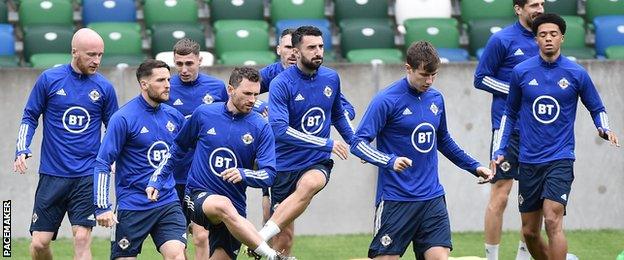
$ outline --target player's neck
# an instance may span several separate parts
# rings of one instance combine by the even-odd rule
[[[560,55],[560,51],[557,51],[556,53],[552,55],[548,55],[542,52],[539,53],[539,54],[543,60],[549,63],[553,63],[554,62],[558,59]]]
[[[237,114],[243,113],[237,109],[231,101],[232,100],[228,100],[226,104],[227,110],[229,112],[234,115],[239,115]]]
[[[298,69],[308,76],[312,76],[316,71],[315,69],[313,70],[308,68],[299,62],[297,64]]]
[[[530,27],[525,20],[519,19],[518,21],[522,27],[524,27],[526,30],[531,31],[532,31],[531,25]]]
[[[144,100],[153,108],[156,108],[160,103],[153,100],[148,96],[146,92],[142,92],[141,95]]]

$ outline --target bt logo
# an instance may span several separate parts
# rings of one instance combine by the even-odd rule
[[[234,153],[230,148],[221,147],[214,150],[210,155],[209,161],[210,169],[212,173],[220,177],[222,172],[227,169],[232,168],[237,168],[238,166],[236,157]]]
[[[313,107],[306,112],[302,118],[301,125],[302,130],[307,134],[312,134],[310,135],[316,134],[320,132],[326,119],[324,111],[318,107]]]
[[[78,106],[73,106],[75,107],[71,107],[64,112],[62,120],[63,122],[63,127],[68,131],[72,133],[81,133],[85,131],[88,127],[90,122],[90,115],[86,109]]]
[[[169,150],[169,146],[163,141],[157,141],[152,144],[148,150],[147,155],[147,159],[149,163],[152,167],[157,168],[160,163],[161,163],[163,159],[168,156]]]
[[[418,125],[414,130],[411,137],[412,144],[416,150],[422,153],[427,153],[432,150],[435,143],[435,129],[433,125],[425,122]]]
[[[544,124],[549,124],[553,122],[557,119],[560,112],[560,107],[556,99],[550,96],[544,95],[536,98],[533,103],[532,108],[532,112],[535,119],[540,122]]]

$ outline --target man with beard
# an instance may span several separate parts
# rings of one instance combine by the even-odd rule
[[[173,169],[191,148],[195,148],[188,178],[186,194],[188,198],[189,214],[193,222],[209,229],[210,259],[236,259],[242,242],[257,253],[270,259],[283,259],[263,241],[253,225],[246,218],[246,197],[245,193],[247,186],[259,188],[271,186],[275,175],[275,149],[274,138],[268,122],[257,113],[250,113],[260,90],[258,71],[250,67],[234,68],[229,80],[228,91],[229,98],[227,102],[200,106],[193,113],[176,138],[171,153],[153,174],[146,192],[151,200],[158,202],[161,192],[166,186],[166,180],[170,178]],[[257,170],[251,170],[257,160]]]
[[[183,114],[186,118],[190,117],[194,110],[199,106],[203,104],[210,104],[214,102],[224,102],[228,100],[226,89],[224,82],[214,77],[199,72],[200,66],[202,59],[199,53],[200,49],[199,43],[187,38],[185,38],[178,41],[173,47],[174,61],[178,74],[171,77],[171,82],[170,98],[165,103],[173,107]],[[195,259],[208,259],[209,255],[208,240],[208,234],[207,230],[200,226],[190,222],[190,217],[187,213],[184,195],[188,172],[193,156],[193,151],[190,151],[187,155],[185,160],[176,165],[173,175],[176,182],[176,190],[188,225],[190,225],[195,251]]]
[[[511,134],[517,121],[520,134],[519,160],[520,164],[518,199],[522,222],[522,232],[533,259],[566,259],[567,243],[563,229],[563,218],[570,195],[571,188],[574,178],[573,165],[575,158],[574,127],[578,98],[589,111],[600,137],[619,147],[617,136],[609,127],[609,122],[604,105],[587,71],[581,66],[562,55],[560,48],[564,38],[566,27],[565,21],[557,14],[542,14],[534,20],[532,27],[539,49],[539,54],[517,65],[511,72],[509,94],[504,115],[501,121],[500,147],[494,151],[492,158],[498,166],[504,161]],[[540,235],[543,222],[549,240],[547,245]]]
[[[417,41],[409,47],[406,54],[406,77],[395,82],[374,97],[363,117],[351,146],[351,152],[362,159],[379,167],[376,197],[375,227],[372,241],[368,251],[368,257],[378,259],[400,259],[411,242],[417,259],[447,259],[452,248],[449,218],[446,207],[445,192],[439,180],[438,165],[438,151],[457,166],[488,181],[493,177],[491,171],[480,164],[457,145],[449,133],[446,118],[447,108],[441,93],[432,86],[439,69],[440,61],[436,49],[427,41]],[[376,148],[370,145],[375,138],[377,142]]]
[[[26,103],[16,143],[16,157],[13,170],[23,175],[27,169],[26,159],[32,157],[31,142],[38,124],[39,117],[43,114],[43,136],[39,174],[39,181],[36,192],[30,229],[32,236],[30,251],[32,259],[52,259],[50,243],[54,240],[66,212],[72,227],[75,259],[91,259],[91,232],[95,222],[91,193],[93,183],[92,174],[97,152],[100,145],[102,124],[107,125],[113,113],[118,109],[117,98],[113,87],[110,82],[97,72],[104,50],[104,43],[101,37],[91,29],[84,28],[77,31],[72,38],[71,47],[72,60],[69,64],[48,69],[39,76]]]
[[[475,72],[474,87],[492,93],[491,113],[492,127],[490,154],[496,149],[497,145],[494,141],[501,134],[499,130],[509,88],[509,75],[513,67],[523,61],[538,54],[538,48],[531,30],[532,21],[544,11],[544,0],[514,0],[513,5],[518,21],[491,36],[486,46]],[[497,168],[497,173],[491,183],[491,188],[489,202],[486,209],[484,220],[485,246],[485,254],[488,260],[497,260],[503,220],[503,216],[514,179],[518,178],[518,152],[519,134],[517,128],[512,134],[506,160]],[[530,256],[523,238],[521,235],[516,257],[517,260],[529,260]]]
[[[170,72],[167,64],[161,61],[150,59],[142,63],[138,68],[136,74],[142,93],[130,101],[112,116],[97,157],[97,162],[93,173],[94,183],[93,197],[96,207],[96,218],[99,225],[106,227],[114,227],[114,241],[111,241],[111,259],[122,258],[136,258],[141,251],[143,242],[149,234],[164,259],[181,260],[185,258],[186,230],[185,220],[174,188],[175,182],[172,176],[165,180],[159,200],[155,202],[150,201],[144,194],[151,175],[168,153],[174,138],[184,123],[184,117],[175,109],[163,103],[169,99],[169,88]],[[110,165],[116,161],[115,188],[117,203],[116,210],[112,211],[109,199]]]
[[[260,232],[265,242],[287,228],[292,230],[294,220],[303,213],[316,193],[323,189],[329,180],[333,162],[330,158],[332,152],[345,160],[349,153],[347,144],[341,141],[330,139],[330,126],[333,124],[346,142],[350,142],[354,132],[348,123],[340,99],[341,92],[339,76],[335,71],[321,65],[323,61],[323,41],[321,32],[317,27],[303,26],[292,32],[292,43],[295,53],[299,58],[296,65],[288,67],[270,83],[269,100],[269,120],[276,138],[276,163],[277,173],[275,182],[271,189],[271,201],[273,213]],[[282,233],[286,237],[275,240],[273,244],[276,249],[289,254],[293,239],[292,233]]]

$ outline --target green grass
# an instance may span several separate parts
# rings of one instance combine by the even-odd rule
[[[315,236],[301,236],[296,238],[293,254],[299,259],[342,259],[365,258],[371,237],[368,233],[357,235]],[[581,259],[602,260],[613,260],[624,248],[624,230],[566,231],[569,245],[569,251]],[[483,249],[483,232],[463,232],[453,234],[454,249],[450,255],[455,257],[464,256],[484,256]],[[518,232],[504,232],[501,245],[499,259],[514,259],[518,241]],[[109,259],[110,244],[106,239],[96,238],[92,244],[92,252],[95,259]],[[58,259],[65,259],[72,255],[71,239],[60,239],[53,243],[54,256]],[[14,239],[12,246],[13,259],[29,259],[28,252],[28,239]],[[152,240],[148,238],[144,244],[143,252],[138,259],[162,259],[153,246]],[[410,247],[404,257],[406,259],[415,259]],[[189,255],[192,255],[192,243],[189,243]],[[248,259],[246,256],[239,259]]]

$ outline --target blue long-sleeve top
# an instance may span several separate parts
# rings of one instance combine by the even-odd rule
[[[574,148],[575,144],[574,135],[574,124],[579,96],[581,101],[589,111],[596,127],[609,130],[608,116],[598,93],[591,79],[585,69],[576,63],[561,55],[552,63],[546,61],[539,55],[521,63],[514,68],[511,75],[510,88],[506,111],[501,124],[501,135],[499,144],[494,148],[493,160],[499,155],[505,155],[511,129],[517,124],[520,130],[519,161],[523,163],[542,163],[562,159],[575,159]]]
[[[476,169],[481,165],[463,150],[452,138],[447,128],[444,99],[441,93],[432,87],[424,92],[419,92],[410,86],[406,78],[395,82],[374,97],[364,115],[356,132],[356,136],[351,145],[351,152],[362,159],[379,167],[379,175],[377,183],[376,204],[383,200],[396,201],[421,201],[430,199],[440,196],[445,193],[438,177],[438,151],[459,167],[476,175]],[[412,160],[412,166],[399,173],[393,170],[394,163],[397,157],[406,157]],[[374,139],[378,140],[376,147],[369,145]]]
[[[43,137],[39,173],[62,177],[68,177],[72,178],[89,176],[92,172],[98,149],[100,145],[102,124],[107,125],[112,115],[118,108],[117,99],[113,85],[100,74],[86,75],[75,72],[70,65],[66,64],[44,71],[38,78],[31,92],[25,107],[18,134],[16,145],[16,156],[23,154],[29,155],[32,153],[30,147],[33,136],[38,125],[39,116],[43,115]]]
[[[219,79],[199,72],[197,79],[191,82],[183,82],[178,75],[172,76],[170,82],[170,98],[165,103],[175,108],[187,118],[190,117],[194,110],[199,106],[203,104],[209,104],[215,102],[224,102],[228,100],[228,96],[225,83]],[[193,151],[189,151],[186,159],[177,165],[173,175],[177,184],[185,184],[193,155]]]
[[[261,80],[261,89],[260,93],[264,93],[269,91],[270,84],[273,79],[278,75],[285,70],[281,62],[275,62],[275,63],[268,65],[260,70]],[[349,120],[354,120],[356,113],[353,105],[348,101],[343,93],[340,93],[340,100]]]
[[[301,169],[330,158],[334,142],[330,137],[330,126],[333,124],[345,141],[350,144],[353,137],[353,130],[346,119],[340,99],[340,80],[338,74],[332,69],[322,66],[312,75],[307,75],[296,66],[291,66],[281,73],[270,83],[269,102],[269,121],[275,135],[276,143],[276,166],[278,171],[287,171]]]
[[[160,190],[158,201],[154,202],[148,200],[145,190],[151,175],[168,154],[174,138],[181,128],[185,120],[182,114],[175,109],[165,104],[160,104],[156,107],[152,107],[140,94],[120,108],[112,117],[98,153],[97,160],[94,171],[94,203],[97,207],[96,214],[110,210],[109,193],[111,164],[116,161],[115,184],[115,190],[118,209],[127,210],[145,210],[155,208],[178,200],[174,187],[175,183],[171,175],[164,183]]]
[[[522,26],[519,22],[515,23],[492,35],[488,41],[476,69],[474,77],[474,86],[479,89],[492,93],[491,115],[492,129],[500,129],[500,120],[504,113],[506,100],[509,89],[509,81],[512,68],[521,62],[538,54],[539,50],[533,33]]]
[[[186,192],[207,191],[225,196],[231,199],[239,214],[246,216],[246,196],[245,191],[248,186],[259,188],[272,186],[275,175],[275,151],[274,136],[268,123],[260,114],[253,112],[246,114],[233,114],[228,111],[226,103],[215,103],[208,105],[202,105],[196,109],[175,139],[170,156],[154,173],[148,185],[159,190],[163,187],[163,182],[167,180],[171,175],[173,168],[183,157],[185,153],[194,147],[195,151],[189,173]],[[221,173],[228,168],[238,168],[242,177],[242,182],[233,184],[222,179]],[[253,170],[255,161],[257,161],[257,170]]]

